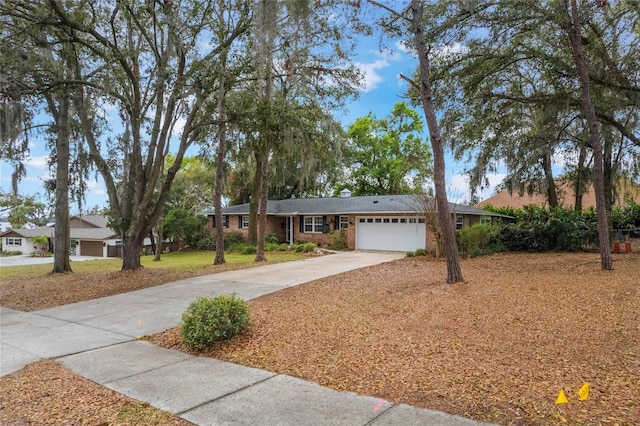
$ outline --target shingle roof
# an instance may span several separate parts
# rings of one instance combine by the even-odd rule
[[[108,228],[108,218],[104,216],[100,215],[77,215],[75,216],[71,216],[90,224],[98,228]]]
[[[358,214],[372,213],[383,214],[414,213],[424,212],[424,208],[419,198],[413,195],[381,195],[379,196],[364,196],[317,198],[306,198],[279,200],[269,200],[267,204],[267,214],[279,216],[296,215],[321,215]],[[450,203],[451,210],[461,214],[470,215],[489,215],[486,211],[458,204]],[[249,203],[226,207],[221,211],[225,215],[245,215],[249,213]],[[212,215],[214,210],[207,210],[205,214]],[[492,216],[503,216],[498,214],[491,213]]]
[[[91,240],[103,240],[119,237],[114,231],[108,228],[70,228],[70,239]],[[53,227],[39,227],[32,229],[16,229],[8,230],[0,234],[0,236],[11,236],[13,235],[26,238],[31,238],[41,236],[54,237],[54,233],[55,231]]]
[[[13,235],[26,238],[31,238],[41,236],[53,237],[54,232],[54,228],[42,226],[30,229],[25,228],[17,229],[10,229],[0,234],[0,236],[8,236]]]

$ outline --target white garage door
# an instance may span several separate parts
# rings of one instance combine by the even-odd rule
[[[356,249],[367,250],[408,251],[413,251],[419,248],[425,248],[426,236],[426,227],[423,218],[411,217],[358,217],[356,220]]]

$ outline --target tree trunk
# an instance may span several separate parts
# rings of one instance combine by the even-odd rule
[[[153,261],[161,261],[161,255],[164,249],[164,245],[163,224],[163,216],[161,216],[158,221],[158,223],[155,228],[156,228],[157,242],[156,241],[155,255]]]
[[[433,103],[430,75],[430,64],[423,31],[423,8],[420,0],[412,0],[412,31],[414,35],[420,67],[420,90],[422,102],[428,126],[433,151],[435,196],[437,204],[438,216],[442,231],[443,250],[447,260],[447,283],[455,283],[463,280],[454,228],[446,192],[444,150],[443,143],[440,133]]]
[[[616,166],[613,159],[613,147],[614,143],[612,134],[603,129],[603,170],[604,192],[606,211],[611,213],[617,193],[616,182]],[[613,222],[609,221],[608,225],[611,226]],[[611,217],[609,214],[608,216],[609,220]]]
[[[56,183],[55,194],[56,198],[55,205],[54,251],[53,273],[59,273],[72,272],[70,264],[70,240],[69,217],[69,159],[70,155],[69,138],[69,118],[70,102],[69,98],[65,93],[60,102],[56,122],[57,131],[56,146]]]
[[[268,190],[268,166],[269,162],[268,157],[268,153],[263,153],[262,163],[258,166],[261,172],[261,181],[259,201],[258,226],[257,233],[257,251],[255,261],[258,262],[266,260],[264,252],[265,250],[265,244],[267,216]],[[268,151],[266,147],[264,151]],[[265,147],[269,145],[266,143]]]
[[[141,243],[140,239],[134,237],[126,236],[123,239],[123,256],[122,258],[123,262],[122,271],[129,270],[133,270],[137,269],[141,267]]]
[[[545,181],[547,196],[547,200],[550,208],[558,208],[558,201],[556,189],[552,168],[551,157],[549,151],[545,151],[542,158],[543,167],[545,175]]]
[[[155,241],[153,229],[150,229],[148,236],[149,237],[152,251],[155,255],[156,252],[156,243]]]
[[[585,189],[586,185],[585,168],[585,164],[587,153],[587,148],[585,144],[582,144],[579,155],[578,162],[576,169],[576,180],[574,185],[575,197],[574,208],[577,212],[582,210],[582,202]]]
[[[216,228],[215,226],[216,238],[216,252],[214,266],[226,263],[225,257],[224,236],[224,227],[222,211],[222,197],[226,147],[225,89],[224,84],[225,80],[224,73],[220,77],[220,90],[218,102],[218,118],[220,121],[218,125],[218,144],[216,156],[216,172],[214,196],[214,209]]]
[[[255,152],[254,155],[256,167],[253,183],[252,192],[249,203],[249,219],[248,240],[248,244],[257,246],[258,236],[257,238],[258,230],[258,210],[262,175],[261,170],[261,161],[260,148],[258,147]]]
[[[603,166],[603,152],[601,144],[598,123],[594,106],[592,102],[590,80],[586,60],[583,53],[582,44],[581,28],[576,0],[570,0],[570,8],[567,2],[569,0],[564,0],[565,9],[568,15],[568,31],[582,91],[581,96],[582,105],[588,127],[590,144],[593,151],[594,164],[593,173],[593,182],[596,199],[596,204],[601,264],[602,270],[613,270],[611,252],[605,195],[604,173]]]

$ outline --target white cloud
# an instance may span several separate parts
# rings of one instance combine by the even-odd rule
[[[455,203],[468,202],[470,198],[469,178],[467,175],[457,174],[447,180],[447,195],[450,201]],[[505,172],[487,175],[489,186],[482,189],[478,188],[476,194],[476,195],[481,201],[494,195],[495,187],[503,181],[506,176]]]
[[[469,51],[468,46],[457,42],[452,45],[446,45],[438,46],[434,51],[434,53],[439,54],[455,54],[466,53]]]
[[[38,169],[47,169],[48,167],[48,160],[49,160],[48,156],[30,156],[25,159],[25,165]]]
[[[375,56],[378,59],[373,62],[366,63],[356,62],[355,64],[360,70],[364,77],[363,86],[361,89],[364,92],[368,92],[378,87],[378,85],[385,79],[378,71],[391,66],[391,62],[399,62],[403,60],[403,54],[407,50],[397,49],[398,51],[388,48],[384,48],[382,49],[368,51],[371,56]]]
[[[374,89],[383,81],[383,77],[376,71],[385,68],[389,66],[389,61],[382,59],[384,60],[378,60],[372,63],[356,63],[356,65],[360,70],[364,77],[362,91],[367,92]]]
[[[409,55],[415,58],[417,58],[417,54],[414,49],[408,47],[405,41],[401,40],[397,40],[395,44],[396,49],[401,52],[407,55]]]
[[[469,178],[465,175],[457,174],[448,179],[447,184],[447,197],[450,202],[459,203],[464,202],[469,200]]]
[[[177,137],[181,136],[182,133],[184,129],[184,127],[186,123],[186,118],[182,117],[178,117],[173,127],[171,135]]]
[[[431,52],[430,56],[435,57],[445,57],[456,54],[467,53],[469,49],[466,45],[457,42],[453,44],[435,46]],[[395,44],[396,49],[405,54],[417,58],[417,54],[415,50],[411,47],[407,46],[406,42],[402,40],[398,40]]]

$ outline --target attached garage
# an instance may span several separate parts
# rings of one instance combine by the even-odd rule
[[[356,249],[365,250],[408,251],[413,251],[419,248],[426,249],[426,227],[424,218],[415,217],[382,216],[378,217],[358,217],[356,220]]]
[[[80,255],[84,256],[88,256],[103,257],[103,241],[93,241],[81,240],[80,243]]]

